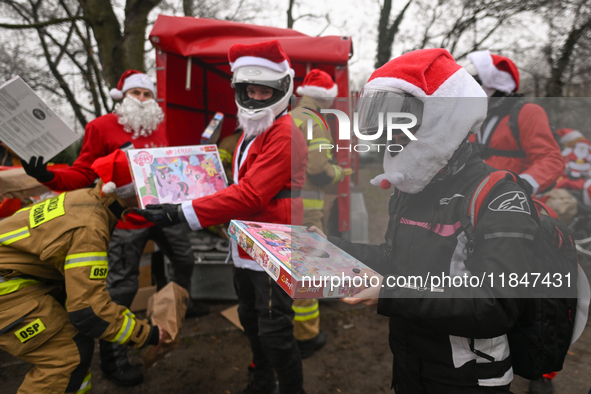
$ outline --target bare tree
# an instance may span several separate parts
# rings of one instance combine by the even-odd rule
[[[546,96],[551,97],[562,97],[565,93],[565,86],[576,78],[577,71],[581,69],[589,69],[586,61],[577,63],[578,58],[576,55],[577,51],[582,52],[579,46],[588,47],[591,31],[591,6],[587,0],[581,0],[574,2],[562,2],[554,4],[546,13],[551,32],[551,39],[545,50],[550,71],[550,75],[546,87]],[[569,19],[573,22],[568,23]]]
[[[392,6],[392,0],[384,0],[380,13],[380,17],[378,25],[378,32],[377,53],[376,57],[375,68],[379,68],[391,59],[392,53],[392,48],[395,38],[405,14],[407,11],[413,0],[409,0],[391,23],[390,21],[390,17]]]
[[[324,20],[326,23],[322,30],[316,36],[320,36],[327,28],[331,26],[331,21],[328,13],[324,14],[306,13],[300,13],[300,15],[294,18],[294,6],[298,7],[302,4],[295,0],[288,0],[287,21],[287,28],[293,29],[295,23],[300,20]]]

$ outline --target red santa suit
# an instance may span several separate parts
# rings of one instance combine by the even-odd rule
[[[563,174],[564,163],[560,150],[553,136],[546,113],[542,107],[531,103],[523,105],[519,112],[517,120],[521,150],[511,131],[509,124],[510,113],[514,105],[518,105],[515,94],[519,88],[519,72],[515,64],[509,58],[492,54],[488,50],[469,53],[468,58],[472,64],[483,87],[490,94],[488,115],[477,135],[471,137],[471,142],[477,141],[480,145],[494,150],[524,152],[526,157],[508,157],[483,149],[482,154],[484,161],[496,169],[509,170],[517,173],[532,186],[533,194],[548,188]],[[507,97],[497,97],[499,92]]]
[[[525,104],[519,113],[517,121],[520,133],[520,143],[526,158],[513,157],[491,156],[484,161],[495,168],[516,172],[532,186],[534,194],[551,186],[563,172],[564,162],[559,148],[553,136],[549,125],[548,118],[543,108],[535,104]],[[476,137],[479,143],[488,145],[490,148],[508,151],[520,151],[509,126],[509,113],[504,116],[489,115]]]
[[[165,122],[160,123],[159,127],[150,135],[146,137],[141,136],[133,140],[131,133],[125,131],[123,126],[118,122],[119,118],[116,114],[112,113],[97,118],[86,125],[82,148],[79,156],[72,166],[67,168],[52,170],[55,176],[52,181],[45,183],[51,190],[69,191],[89,186],[96,180],[97,176],[91,168],[92,162],[113,152],[126,143],[131,142],[135,148],[144,148],[163,147],[168,145],[165,129]],[[146,220],[138,214],[132,213],[125,216],[125,220],[118,222],[117,228],[124,229],[134,229],[150,227],[154,224]]]
[[[241,137],[233,157],[234,175],[234,185],[212,195],[183,203],[183,212],[191,228],[195,230],[222,223],[228,223],[231,219],[275,223],[301,225],[303,221],[303,204],[298,192],[302,189],[305,179],[307,145],[302,133],[293,123],[290,115],[286,114],[277,119],[268,130],[248,141],[246,147],[241,146],[245,143],[245,135]],[[237,267],[260,271],[264,270],[233,241],[232,250],[234,263]],[[299,197],[290,198],[290,192]]]

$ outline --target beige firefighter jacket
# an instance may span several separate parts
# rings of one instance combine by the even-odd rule
[[[107,250],[111,233],[122,213],[130,209],[115,194],[101,195],[102,181],[93,189],[82,189],[62,194],[21,210],[0,222],[0,312],[25,301],[29,297],[34,297],[64,286],[67,296],[65,306],[71,323],[83,334],[122,344],[142,347],[149,337],[151,326],[145,321],[137,319],[127,308],[113,303],[105,287],[108,269]]]
[[[345,176],[342,167],[329,163],[332,158],[331,150],[324,148],[327,145],[333,145],[330,128],[327,129],[324,124],[320,125],[309,115],[304,113],[311,112],[304,107],[310,108],[318,112],[322,108],[314,98],[304,96],[300,101],[297,107],[292,110],[291,115],[296,126],[303,132],[308,144],[308,149],[306,179],[304,186],[302,195],[304,203],[304,209],[311,209],[322,210],[324,205],[323,190],[328,185],[337,183],[343,180]],[[308,119],[312,120],[313,130],[312,139],[308,139],[308,131],[307,127]]]

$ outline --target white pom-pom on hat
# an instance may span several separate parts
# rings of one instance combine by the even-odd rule
[[[110,97],[114,100],[117,101],[121,100],[123,98],[123,94],[122,91],[115,88],[113,90],[112,88],[109,92]]]
[[[108,183],[104,184],[101,190],[102,190],[103,194],[109,194],[115,192],[116,188],[116,184],[113,182],[106,182]]]

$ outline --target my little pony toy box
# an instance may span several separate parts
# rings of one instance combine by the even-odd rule
[[[132,149],[127,152],[136,190],[140,204],[143,209],[147,204],[178,203],[213,194],[227,187],[227,181],[216,145],[198,145],[191,146],[139,149]]]
[[[340,298],[353,296],[370,285],[370,277],[379,277],[379,274],[317,234],[307,231],[305,227],[266,223],[232,220],[228,230],[229,234],[237,243],[244,250],[294,299],[309,298]]]

